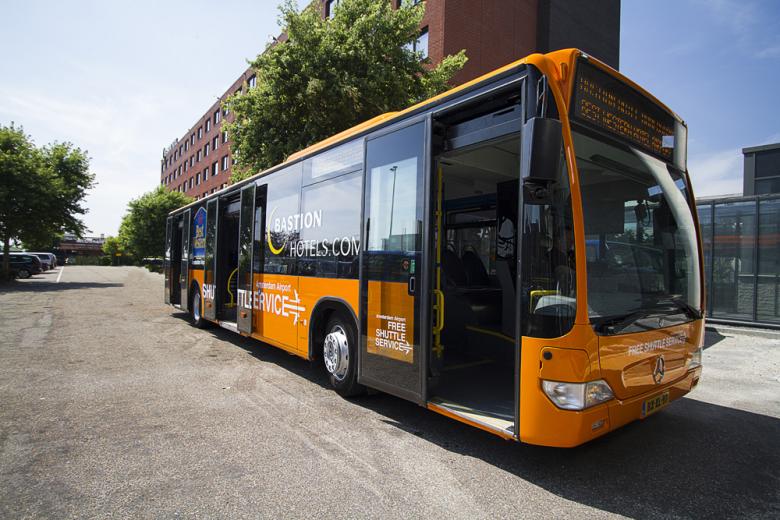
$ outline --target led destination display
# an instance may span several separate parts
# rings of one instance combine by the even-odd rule
[[[626,140],[647,152],[665,161],[671,161],[673,156],[675,120],[672,116],[630,87],[584,60],[580,60],[577,65],[572,112],[573,119]]]

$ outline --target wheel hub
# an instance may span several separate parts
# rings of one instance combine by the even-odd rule
[[[195,295],[193,299],[193,317],[197,322],[200,318],[200,299],[198,295]]]
[[[323,352],[324,363],[327,371],[331,374],[338,380],[343,380],[349,368],[349,348],[347,336],[344,330],[341,326],[336,326],[326,336],[324,341]]]

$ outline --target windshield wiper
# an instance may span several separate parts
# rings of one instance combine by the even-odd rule
[[[632,312],[622,314],[599,317],[591,320],[592,324],[597,332],[612,334],[616,333],[626,328],[641,318],[649,317],[653,315],[646,309],[640,309]]]
[[[682,311],[689,317],[695,319],[702,319],[702,312],[680,298],[674,297],[656,299],[651,302],[654,307],[666,305],[671,305],[677,309]]]

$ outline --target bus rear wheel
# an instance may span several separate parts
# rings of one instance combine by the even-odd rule
[[[190,314],[193,325],[197,328],[205,328],[208,323],[204,318],[202,314],[203,310],[203,304],[201,294],[197,287],[195,287],[192,292],[190,304]]]
[[[338,394],[344,397],[349,397],[362,394],[365,390],[364,386],[357,383],[357,336],[353,326],[345,319],[336,313],[329,320],[326,326],[323,341],[323,362],[328,373],[331,384]]]

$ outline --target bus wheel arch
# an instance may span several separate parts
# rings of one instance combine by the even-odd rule
[[[365,388],[357,383],[357,370],[358,334],[357,317],[349,304],[341,299],[333,298],[322,298],[315,306],[311,315],[311,320],[309,330],[309,356],[311,360],[322,361],[334,389],[341,395],[345,397],[358,395],[364,392]],[[345,367],[343,356],[340,363],[337,351],[346,354],[347,362]],[[327,340],[330,355],[326,361],[324,352]]]
[[[203,300],[201,291],[197,281],[192,281],[189,293],[189,313],[192,324],[197,328],[205,328],[208,323],[203,316]]]

